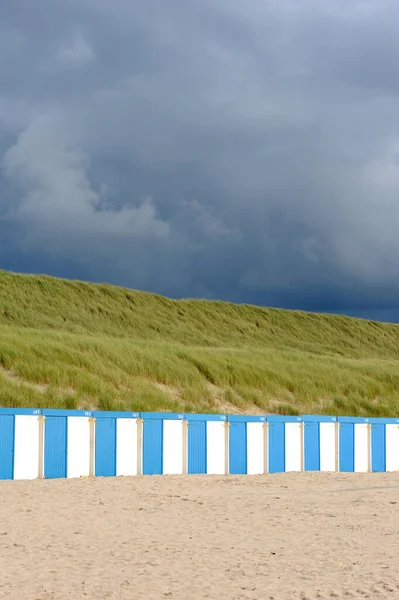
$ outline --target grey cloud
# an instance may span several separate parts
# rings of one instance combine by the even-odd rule
[[[199,296],[373,316],[394,315],[399,293],[398,266],[399,118],[397,109],[399,62],[398,9],[396,1],[319,2],[315,0],[274,2],[229,0],[116,2],[101,0],[39,0],[34,6],[26,0],[17,0],[0,11],[0,81],[0,151],[2,155],[0,214],[0,241],[12,227],[13,236],[7,258],[0,247],[0,259],[25,270],[44,268],[58,275],[76,273],[92,280],[106,280],[177,296]]]
[[[157,218],[155,209],[150,198],[142,198],[137,206],[123,206],[117,209],[108,205],[101,187],[99,191],[93,189],[86,175],[88,164],[85,155],[68,149],[63,138],[62,127],[57,126],[52,119],[42,118],[35,122],[19,136],[15,145],[6,152],[4,159],[5,175],[17,183],[20,191],[19,202],[15,201],[5,215],[5,219],[20,223],[27,228],[25,242],[34,244],[47,238],[55,246],[60,245],[66,253],[74,253],[73,242],[85,239],[93,235],[107,243],[134,238],[140,240],[147,237],[168,239],[169,233],[169,224]]]
[[[95,54],[92,47],[88,41],[78,29],[68,35],[64,41],[60,45],[55,55],[44,61],[42,68],[44,70],[54,71],[58,69],[67,68],[83,68],[95,60]]]

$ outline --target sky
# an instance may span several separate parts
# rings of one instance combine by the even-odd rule
[[[0,4],[0,268],[122,285],[174,297],[197,297],[288,308],[338,313],[399,322],[399,5],[397,0],[112,0],[3,0]]]

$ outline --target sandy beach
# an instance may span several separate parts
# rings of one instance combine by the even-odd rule
[[[189,599],[270,600],[332,598],[399,598],[399,474],[340,474],[299,473],[249,477],[178,476],[13,482],[0,482],[0,598],[32,600],[73,599],[185,600]]]

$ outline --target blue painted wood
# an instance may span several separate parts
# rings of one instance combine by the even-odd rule
[[[386,472],[386,427],[384,423],[373,423],[371,433],[371,445],[372,467],[373,472]]]
[[[149,419],[144,420],[143,429],[143,474],[146,475],[162,474],[163,454],[163,423],[162,419]]]
[[[370,419],[366,417],[358,417],[347,416],[343,417],[338,417],[338,422],[341,423],[369,423]]]
[[[140,417],[140,413],[138,412],[116,411],[94,411],[92,414],[93,417],[97,419],[98,418],[131,418],[129,419],[135,418],[135,419]]]
[[[45,478],[67,478],[67,426],[68,418],[65,416],[47,416],[45,421],[44,468],[44,474]]]
[[[17,415],[38,416],[42,413],[41,409],[33,408],[0,408],[0,415],[9,415],[13,416]]]
[[[13,479],[14,469],[14,447],[15,425],[15,416],[8,414],[1,414],[0,417],[0,480],[6,480]]]
[[[337,421],[337,417],[333,416],[319,415],[302,415],[302,417],[301,418],[303,422],[310,422],[315,421],[320,423],[329,422],[335,422]]]
[[[266,420],[266,416],[262,416],[262,415],[258,416],[240,415],[228,415],[226,419],[230,422],[238,421],[237,422],[241,421],[242,422],[265,422]]]
[[[304,427],[304,465],[305,471],[320,471],[320,427],[319,422],[315,422],[305,422]]]
[[[184,417],[187,421],[196,421],[194,420],[203,421],[224,421],[228,420],[226,415],[216,414],[185,414]],[[145,413],[141,413],[141,414],[143,418]]]
[[[285,470],[285,425],[284,421],[269,422],[269,473],[284,472]]]
[[[342,421],[344,422],[340,422],[339,439],[339,467],[340,471],[345,472],[354,472],[354,423],[352,422]]]
[[[267,422],[271,423],[292,422],[299,422],[303,421],[301,416],[279,415],[274,414],[272,415],[267,415],[266,418]]]
[[[91,411],[79,410],[56,409],[43,409],[41,412],[43,416],[63,417],[70,416],[85,416],[89,417],[93,415]]]
[[[96,434],[95,457],[95,472],[96,476],[116,476],[116,418],[102,417],[96,417]]]
[[[206,446],[206,421],[193,420],[189,419],[188,422],[188,474],[205,474],[206,472],[207,451]]]
[[[180,413],[157,412],[143,412],[139,414],[143,420],[153,419],[158,420],[183,420],[184,418],[184,414]]]
[[[247,474],[247,427],[245,422],[237,422],[230,422],[229,433],[229,470],[230,474]]]

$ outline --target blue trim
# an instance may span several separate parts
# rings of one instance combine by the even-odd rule
[[[267,421],[265,416],[256,416],[234,415],[227,415],[227,421],[232,422],[245,422],[243,423],[252,422],[263,422]]]
[[[315,420],[310,420],[304,422],[304,471],[320,471],[320,422]]]
[[[267,415],[266,417],[266,421],[270,423],[293,422],[299,422],[303,421],[301,416],[296,416],[276,415]]]
[[[360,417],[342,416],[344,417],[338,417],[338,422],[341,423],[368,423],[370,422],[370,418]]]
[[[372,468],[372,472],[386,472],[386,424],[383,422],[373,422],[371,430],[371,448]]]
[[[228,420],[226,415],[218,414],[185,414],[184,417],[187,421],[195,421],[193,420],[202,421],[224,421]]]
[[[180,413],[157,412],[141,412],[140,415],[142,419],[153,420],[151,419],[164,420],[183,420],[184,418],[184,414]]]
[[[336,422],[338,417],[334,416],[313,415],[302,415],[302,418],[301,416],[303,422],[320,422],[318,423],[326,422],[330,423],[331,422]]]
[[[56,409],[22,408],[0,408],[0,414],[23,415],[64,416],[90,416],[101,415],[102,417],[119,418],[140,418],[170,420],[179,420],[183,419],[190,420],[230,421],[257,422],[299,422],[303,421],[334,422],[367,423],[382,422],[395,424],[399,424],[399,418],[387,418],[343,416],[338,417],[326,415],[311,415],[307,414],[298,416],[274,414],[262,415],[230,415],[209,413],[207,414],[200,414],[160,412],[150,412],[106,411],[72,410]]]
[[[354,436],[355,429],[352,421],[345,420],[342,423],[339,430],[339,470],[343,472],[354,472],[355,445]]]
[[[116,476],[116,463],[117,459],[116,455],[117,443],[117,421],[116,417],[111,418],[100,416],[96,419],[96,433],[95,456],[95,476]]]
[[[41,409],[35,408],[30,409],[28,408],[0,408],[0,415],[11,415],[15,416],[20,415],[25,415],[40,416],[42,413]]]
[[[201,420],[195,419],[188,419],[188,474],[206,474],[207,460],[207,427],[205,418]]]
[[[140,417],[140,413],[136,412],[114,411],[94,411],[91,415],[95,418],[138,418]]]
[[[0,416],[0,480],[12,480],[14,477],[14,465],[15,443],[15,415],[8,413],[2,413]]]
[[[311,421],[326,422],[335,422],[368,423],[381,422],[399,424],[399,418],[387,418],[343,416],[338,417],[326,415],[311,415],[307,414],[299,416],[283,415],[278,414],[258,415],[229,415],[209,413],[207,414],[200,414],[160,412],[150,412],[106,411],[72,410],[58,409],[22,408],[4,408],[0,407],[0,414],[19,415],[67,416],[93,416],[97,415],[121,418],[140,418],[170,420],[178,420],[182,419],[193,420],[204,420],[258,422],[268,421],[269,422],[278,422],[282,421],[289,422]]]
[[[72,417],[81,416],[92,417],[92,411],[76,410],[51,409],[50,409],[43,409],[42,412],[43,416],[64,417]]]
[[[269,428],[268,442],[269,444],[268,450],[269,462],[269,473],[284,472],[285,470],[285,422],[282,420],[275,420],[270,423]]]
[[[399,424],[399,418],[370,418],[369,421],[372,424]]]
[[[149,475],[162,474],[163,468],[163,419],[150,418],[144,420],[143,429],[143,446],[142,450],[143,462],[143,475]]]
[[[45,423],[44,448],[44,477],[48,479],[53,478],[67,478],[67,467],[68,453],[67,449],[68,429],[68,416],[47,416]]]
[[[230,474],[247,474],[247,422],[240,420],[231,422],[229,434],[229,470]]]

